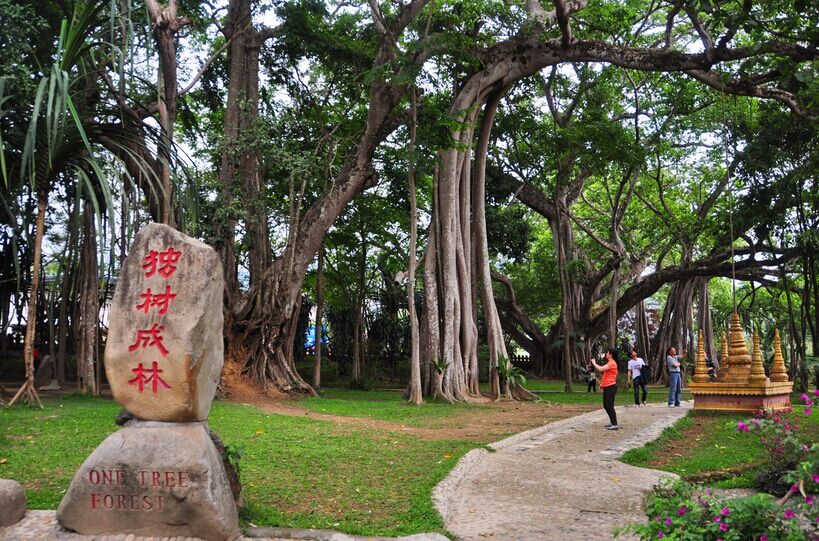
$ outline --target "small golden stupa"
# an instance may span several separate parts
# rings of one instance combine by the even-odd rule
[[[724,333],[720,374],[715,381],[710,381],[707,372],[702,334],[700,333],[698,351],[693,382],[689,384],[689,389],[694,396],[694,409],[751,412],[761,410],[780,410],[789,407],[793,384],[788,378],[781,350],[781,341],[777,330],[774,337],[774,357],[770,378],[765,375],[763,363],[758,329],[754,330],[752,354],[749,354],[747,345],[738,314],[733,312],[731,318],[729,336],[727,340]]]

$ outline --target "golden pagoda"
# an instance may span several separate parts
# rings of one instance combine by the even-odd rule
[[[764,369],[758,329],[753,334],[752,349],[753,354],[749,354],[748,347],[738,314],[734,311],[731,316],[729,336],[723,335],[721,369],[716,381],[708,381],[701,376],[701,370],[705,369],[705,356],[701,332],[694,379],[689,385],[689,389],[694,396],[694,409],[751,412],[762,410],[780,410],[790,407],[790,398],[793,388],[793,382],[788,381],[781,350],[781,344],[777,330],[774,339],[774,361],[771,370],[771,377],[766,376]]]

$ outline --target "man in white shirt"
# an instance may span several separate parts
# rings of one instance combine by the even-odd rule
[[[632,348],[630,354],[630,359],[628,362],[628,379],[629,383],[633,383],[635,404],[638,406],[645,406],[647,395],[647,385],[646,387],[647,374],[643,374],[648,371],[648,365],[642,358],[638,356],[636,349]],[[640,387],[642,390],[642,400],[640,400],[639,391]]]

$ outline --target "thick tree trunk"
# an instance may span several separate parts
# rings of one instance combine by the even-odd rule
[[[581,310],[584,303],[583,291],[571,275],[568,262],[576,260],[574,245],[574,235],[566,215],[566,201],[559,200],[555,206],[558,210],[550,223],[558,259],[558,268],[561,287],[562,359],[562,369],[565,391],[572,392],[573,374],[589,362],[591,338],[587,335],[581,343],[577,344],[577,338],[584,334],[584,330],[578,327],[577,323],[583,321]]]
[[[315,350],[313,370],[312,386],[317,393],[320,389],[321,385],[321,373],[323,338],[322,326],[324,306],[324,256],[325,248],[323,242],[317,257],[316,288],[316,301],[315,338]]]
[[[174,134],[174,126],[177,114],[177,106],[179,95],[177,84],[178,71],[176,35],[181,27],[190,22],[187,18],[177,18],[178,0],[169,0],[166,6],[160,6],[157,0],[145,0],[151,19],[156,47],[159,59],[158,82],[160,97],[158,101],[160,122],[162,134],[158,150],[162,194],[161,217],[163,223],[176,227],[175,205],[171,180],[171,162]]]
[[[82,218],[83,228],[81,255],[81,270],[80,287],[78,292],[79,302],[79,322],[77,328],[77,364],[79,389],[82,393],[96,395],[100,393],[97,385],[96,372],[98,365],[99,284],[99,273],[97,259],[97,249],[94,211],[90,203],[85,201]]]
[[[484,315],[487,332],[487,345],[489,352],[488,376],[489,380],[489,394],[496,399],[501,395],[499,370],[499,363],[509,363],[509,357],[503,338],[502,327],[495,302],[489,258],[485,211],[485,195],[486,161],[491,131],[498,105],[503,94],[500,90],[492,96],[485,106],[476,148],[476,155],[474,171],[473,204],[476,253],[476,260],[481,286],[481,300],[484,310]]]
[[[706,277],[697,278],[698,308],[698,323],[697,330],[701,330],[704,343],[705,354],[708,359],[715,360],[717,352],[710,306],[709,283],[710,279]]]
[[[271,255],[267,214],[260,171],[260,158],[252,141],[241,141],[242,134],[252,133],[258,118],[259,86],[259,53],[264,37],[253,25],[251,0],[230,0],[226,30],[230,43],[228,56],[230,61],[228,93],[225,111],[224,138],[219,179],[221,188],[220,199],[224,207],[230,207],[238,194],[244,202],[244,216],[249,247],[250,286],[256,286],[270,263]],[[228,307],[239,294],[235,248],[235,229],[238,215],[227,215],[218,225],[221,231],[219,249],[225,273]]]
[[[231,314],[234,326],[226,331],[229,347],[228,361],[237,363],[243,373],[267,389],[291,392],[314,393],[313,389],[291,368],[283,346],[294,337],[287,336],[292,309],[303,284],[307,269],[314,259],[327,232],[347,204],[359,193],[377,181],[372,162],[375,149],[402,122],[390,115],[408,89],[391,85],[381,78],[377,78],[370,83],[367,121],[355,151],[348,159],[326,193],[303,216],[294,227],[286,245],[273,263],[267,268],[261,281],[265,287],[254,286],[233,305]],[[394,41],[414,19],[430,0],[413,0],[404,5],[391,23],[390,34],[384,35],[374,62],[375,67],[387,67],[394,56]]]
[[[351,385],[355,387],[359,386],[362,380],[363,332],[364,312],[366,305],[366,272],[368,247],[364,229],[360,233],[360,250],[359,273],[356,300],[356,316],[354,326],[353,358],[351,380]]]
[[[808,390],[809,378],[805,356],[806,349],[804,343],[804,318],[799,318],[801,321],[801,326],[797,326],[797,319],[791,297],[791,291],[786,270],[783,268],[780,273],[787,304],[791,340],[793,344],[790,361],[789,375],[793,380],[798,375],[800,382],[800,391],[805,392]]]
[[[415,149],[417,122],[417,105],[415,88],[411,93],[411,114],[408,168],[408,187],[410,206],[410,237],[408,255],[408,270],[407,289],[408,311],[410,323],[410,380],[407,395],[407,401],[418,406],[423,402],[420,360],[420,344],[418,322],[415,303],[415,294],[417,235],[417,202],[415,182]]]
[[[680,356],[689,342],[693,332],[692,308],[695,285],[693,278],[673,283],[666,302],[658,333],[654,339],[651,350],[651,364],[653,371],[653,381],[668,384],[668,373],[665,361],[667,349],[674,346]]]
[[[448,402],[453,402],[454,398],[444,391],[442,379],[443,375],[439,368],[443,367],[443,360],[440,349],[441,323],[439,304],[439,288],[438,283],[440,274],[438,266],[435,220],[433,216],[430,227],[427,246],[424,259],[425,306],[423,322],[421,333],[424,338],[424,347],[422,362],[430,368],[428,372],[430,376],[426,383],[425,394],[434,398],[438,398]]]
[[[647,314],[645,307],[645,301],[640,301],[635,308],[636,314],[635,320],[636,330],[636,342],[635,346],[639,356],[643,358],[648,362],[651,360],[650,353],[650,344],[651,340]],[[653,381],[650,369],[646,375],[649,382]]]
[[[56,360],[56,366],[57,378],[60,384],[64,384],[66,380],[66,361],[69,339],[74,333],[70,331],[70,327],[75,327],[75,320],[69,316],[69,309],[71,305],[72,294],[78,274],[77,255],[77,245],[79,234],[79,214],[81,203],[79,199],[74,199],[73,208],[68,224],[68,235],[65,266],[62,282],[60,288],[60,303],[58,319],[58,346]]]

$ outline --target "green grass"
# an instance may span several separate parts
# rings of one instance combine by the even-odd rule
[[[598,393],[588,393],[586,383],[573,383],[573,393],[564,393],[564,382],[560,380],[527,379],[525,387],[539,396],[541,400],[563,404],[602,404],[602,391],[598,388]],[[668,387],[649,385],[647,391],[647,402],[654,403],[667,403],[668,393]],[[626,387],[622,384],[617,393],[615,400],[615,405],[625,405],[634,404],[633,388]],[[693,396],[684,388],[682,395],[682,400],[689,400]]]
[[[313,528],[331,528],[359,535],[405,535],[427,531],[443,531],[443,524],[431,501],[431,491],[465,452],[482,444],[469,441],[423,441],[411,435],[336,424],[316,420],[270,414],[250,406],[216,402],[210,417],[210,424],[228,445],[245,449],[240,463],[243,492],[247,505],[242,515],[243,520],[258,525]],[[18,479],[26,488],[29,505],[31,509],[55,509],[79,465],[104,438],[116,429],[113,420],[120,408],[113,401],[79,396],[69,396],[48,402],[44,410],[22,407],[0,409],[0,477]]]
[[[311,398],[300,401],[299,405],[316,412],[334,415],[367,418],[393,422],[416,427],[433,425],[435,420],[458,416],[463,410],[480,409],[488,407],[478,404],[449,404],[442,402],[428,401],[420,406],[408,405],[401,397],[401,393],[397,391],[359,391],[340,389],[323,389],[320,398]]]
[[[722,472],[735,470],[740,471],[740,475],[728,475],[726,479],[710,484],[722,488],[753,488],[756,468],[747,466],[766,462],[766,452],[754,433],[740,433],[736,428],[737,422],[747,420],[750,415],[703,411],[691,411],[689,415],[665,430],[658,439],[641,448],[628,451],[620,460],[632,465],[659,469],[675,473],[685,478],[693,475],[714,474],[718,476]],[[794,406],[794,412],[787,417],[799,427],[799,439],[805,442],[819,441],[819,415],[805,416],[805,406]],[[664,457],[671,459],[667,464],[657,465],[655,461]],[[695,430],[695,424],[701,425],[705,430]],[[799,402],[797,397],[794,403]]]

